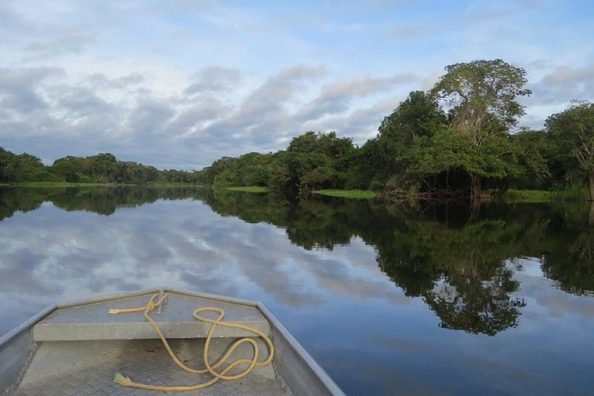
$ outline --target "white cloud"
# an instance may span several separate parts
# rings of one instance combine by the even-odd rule
[[[363,76],[345,81],[336,82],[322,87],[320,94],[313,100],[304,106],[297,114],[298,119],[305,121],[313,121],[329,114],[339,114],[349,109],[350,105],[355,99],[372,95],[391,92],[395,85],[414,82],[418,79],[413,73],[403,73],[387,78],[379,78],[368,76]]]
[[[431,32],[431,27],[425,24],[410,23],[408,24],[389,28],[383,33],[383,37],[390,39],[412,39],[419,38],[425,36]]]
[[[109,151],[126,160],[135,160],[163,167],[201,168],[220,156],[283,149],[292,136],[308,130],[332,130],[352,137],[360,143],[373,134],[379,123],[411,89],[429,89],[448,63],[484,58],[502,58],[527,69],[534,95],[526,100],[528,114],[519,124],[540,127],[549,112],[564,109],[571,99],[592,99],[593,59],[586,34],[577,35],[576,31],[593,29],[576,19],[563,19],[555,3],[478,3],[467,7],[459,5],[445,9],[407,2],[362,4],[289,5],[282,8],[182,1],[151,3],[133,0],[118,2],[60,0],[46,3],[27,0],[0,3],[0,143],[10,150],[31,152],[49,162],[63,155],[86,155]],[[553,29],[544,29],[540,19],[544,13],[557,19]]]
[[[196,73],[196,81],[191,83],[184,91],[184,94],[189,95],[211,91],[227,91],[231,89],[239,83],[241,79],[241,74],[239,70],[226,68],[222,67],[212,66],[211,67],[207,67]]]

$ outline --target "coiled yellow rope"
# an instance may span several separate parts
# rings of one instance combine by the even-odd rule
[[[192,374],[204,374],[209,373],[214,377],[206,382],[192,385],[170,386],[161,386],[137,383],[119,373],[115,373],[114,382],[123,386],[150,390],[167,391],[188,391],[202,389],[212,385],[220,380],[234,380],[239,379],[249,374],[254,367],[269,365],[274,357],[274,347],[269,337],[257,329],[245,325],[223,322],[224,311],[216,307],[205,307],[194,310],[192,315],[197,320],[212,324],[206,338],[203,355],[205,369],[192,368],[186,365],[176,356],[158,325],[150,315],[151,311],[163,303],[167,295],[166,293],[159,298],[159,292],[152,295],[147,304],[142,307],[122,309],[110,309],[108,314],[122,314],[136,312],[143,312],[144,316],[159,336],[165,348],[174,362],[182,369]],[[264,361],[259,361],[260,350],[258,344],[254,339],[247,337],[236,340],[222,357],[215,363],[211,365],[208,359],[208,351],[213,334],[218,326],[241,329],[252,333],[262,338],[267,345],[268,356]],[[244,358],[233,361],[222,370],[217,371],[237,348],[244,343],[252,344],[253,350],[253,356],[250,360]],[[239,365],[248,365],[243,371],[234,375],[226,375],[232,370]],[[203,312],[215,312],[219,314],[216,319],[205,318],[199,315]]]

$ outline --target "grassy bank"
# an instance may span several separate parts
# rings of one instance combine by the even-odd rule
[[[506,202],[519,202],[532,203],[558,201],[588,201],[590,198],[588,189],[584,187],[578,186],[576,187],[569,187],[562,190],[555,190],[551,191],[541,190],[519,190],[511,189],[505,192],[502,199]]]
[[[269,192],[269,188],[264,186],[236,186],[232,187],[226,187],[227,190],[234,191],[244,192],[259,193],[265,193]]]
[[[528,203],[533,203],[548,202],[551,200],[552,194],[550,191],[540,190],[521,190],[511,189],[506,191],[503,195],[503,201],[511,203],[519,202]]]
[[[151,183],[141,184],[119,183],[79,183],[60,181],[40,181],[36,182],[29,182],[7,183],[0,183],[0,186],[25,187],[34,188],[56,188],[79,187],[107,187],[128,186],[151,187],[161,187],[165,188],[172,187],[186,187],[190,186],[193,187],[197,186],[193,184],[177,183]]]
[[[587,201],[590,199],[589,192],[587,188],[582,186],[571,186],[563,190],[555,191],[551,192],[551,200],[577,201]]]
[[[135,186],[142,186],[160,188],[190,188],[188,187],[195,188],[206,188],[209,186],[205,185],[189,183],[185,183],[163,182],[164,183],[156,182],[148,182],[150,183],[142,184],[138,184]]]
[[[375,197],[375,192],[367,190],[351,190],[329,189],[319,190],[313,192],[314,194],[325,195],[325,196],[338,197],[356,199],[371,199]]]
[[[37,182],[20,182],[16,183],[2,184],[5,186],[23,187],[46,188],[53,188],[76,187],[88,187],[111,186],[116,186],[116,184],[96,183],[77,183],[58,181],[41,181]]]

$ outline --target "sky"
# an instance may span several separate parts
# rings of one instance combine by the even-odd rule
[[[526,70],[531,97],[521,99],[527,110],[517,126],[541,129],[547,116],[567,108],[573,100],[594,100],[594,1],[545,0],[451,1],[378,0],[358,1],[224,1],[54,0],[50,2],[18,0],[0,2],[0,146],[17,153],[27,152],[39,157],[47,164],[66,155],[88,156],[107,151],[126,161],[136,161],[166,169],[199,169],[224,156],[236,156],[253,151],[268,152],[285,148],[293,137],[306,131],[335,131],[360,145],[377,134],[379,123],[413,90],[429,90],[451,63],[500,58]]]

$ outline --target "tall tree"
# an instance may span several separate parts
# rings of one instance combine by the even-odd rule
[[[546,121],[546,127],[548,132],[552,134],[558,145],[560,155],[567,158],[567,166],[570,167],[573,161],[579,173],[588,181],[590,197],[590,201],[594,201],[594,104],[586,102],[577,104],[562,112],[550,116]]]
[[[551,144],[547,134],[543,131],[535,131],[523,128],[521,131],[511,136],[510,141],[514,148],[521,170],[516,178],[508,180],[512,187],[523,189],[550,189],[553,180],[551,168],[555,168],[555,165],[550,159],[554,144]]]
[[[405,100],[400,103],[391,114],[384,118],[378,130],[378,137],[366,143],[359,154],[363,157],[371,157],[370,165],[363,163],[357,164],[360,169],[359,174],[374,174],[368,179],[373,182],[374,188],[383,188],[388,185],[393,186],[400,190],[417,190],[418,184],[417,180],[410,180],[402,171],[410,167],[409,152],[422,142],[444,127],[446,123],[446,118],[434,97],[422,91],[412,91]]]
[[[351,138],[338,138],[335,132],[317,133],[309,131],[292,139],[287,150],[287,167],[289,175],[289,185],[303,193],[319,188],[330,188],[342,185],[346,177],[344,171],[348,163],[347,159],[354,149]]]
[[[468,135],[475,146],[481,147],[494,136],[507,134],[510,127],[516,124],[518,117],[524,114],[523,106],[517,101],[517,97],[531,94],[530,90],[523,88],[527,82],[525,70],[511,65],[500,59],[494,60],[479,60],[467,63],[459,63],[447,66],[445,75],[441,77],[431,92],[441,103],[444,109],[448,111],[452,125],[461,134]],[[471,174],[471,198],[478,199],[481,195],[481,174]]]
[[[422,91],[412,91],[406,99],[388,116],[384,118],[379,128],[379,133],[381,137],[386,137],[398,140],[405,143],[410,143],[423,136],[431,136],[434,131],[440,129],[445,123],[446,119],[444,114],[439,107],[435,98],[428,94]]]

